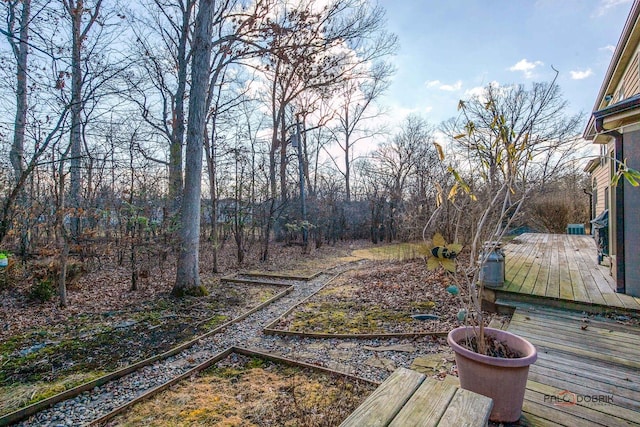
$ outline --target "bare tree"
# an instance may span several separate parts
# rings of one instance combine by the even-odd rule
[[[18,182],[25,167],[24,162],[24,150],[25,130],[28,106],[27,98],[28,65],[29,43],[29,25],[31,10],[31,0],[15,1],[5,2],[8,9],[8,20],[7,37],[16,61],[16,109],[13,141],[10,153],[10,159],[14,172],[14,180]],[[18,7],[20,4],[20,11]]]
[[[202,166],[204,135],[206,123],[206,106],[209,84],[213,26],[214,0],[202,0],[196,17],[193,43],[191,76],[192,82],[189,103],[189,117],[187,131],[185,182],[181,212],[179,237],[181,242],[178,258],[176,281],[172,293],[176,295],[203,295],[207,291],[200,285],[199,266],[199,247]]]
[[[84,123],[82,113],[84,107],[83,88],[85,82],[83,66],[83,46],[101,11],[102,0],[97,0],[93,6],[85,6],[84,0],[63,0],[64,8],[71,21],[71,97],[70,102],[71,106],[70,153],[70,188],[69,201],[72,208],[79,209],[82,183],[81,167],[82,153],[82,139]],[[80,219],[77,213],[73,215],[71,232],[73,237],[77,238],[80,233]]]
[[[434,145],[433,128],[423,119],[416,115],[409,115],[401,126],[400,132],[395,135],[391,142],[383,143],[373,154],[373,161],[376,167],[378,180],[384,187],[390,205],[385,219],[386,225],[387,239],[392,240],[397,237],[399,217],[405,212],[404,202],[408,199],[408,189],[411,184],[418,182],[425,178],[419,175],[430,168],[424,168],[424,165],[437,165],[437,154]]]
[[[146,14],[138,18],[137,23],[133,28],[136,34],[135,47],[139,54],[141,70],[138,74],[130,76],[130,100],[139,106],[143,120],[155,131],[166,137],[169,149],[168,161],[162,160],[142,150],[142,154],[148,158],[167,166],[169,173],[168,195],[169,201],[169,217],[176,215],[180,209],[183,184],[183,156],[187,108],[185,104],[189,90],[188,76],[195,0],[177,0],[169,1],[153,0],[145,4]]]
[[[534,188],[539,188],[549,179],[563,170],[576,152],[575,132],[579,123],[579,116],[565,116],[566,103],[555,80],[549,83],[534,83],[530,90],[520,86],[506,86],[488,85],[481,95],[459,102],[460,116],[444,124],[443,130],[450,139],[452,147],[457,147],[458,152],[466,158],[468,163],[456,172],[456,183],[452,193],[462,189],[472,192],[480,201],[480,209],[476,217],[476,230],[483,231],[468,233],[475,236],[471,246],[474,255],[480,241],[490,239],[492,235],[500,235],[508,223],[512,222],[516,212],[521,212],[523,204]],[[489,230],[484,224],[495,224],[497,220],[498,228]],[[469,170],[468,185],[461,177]]]
[[[373,102],[380,97],[388,87],[390,78],[394,70],[388,63],[378,62],[361,78],[346,80],[341,91],[342,103],[337,112],[339,121],[338,126],[332,130],[335,141],[343,152],[344,164],[344,171],[339,167],[345,182],[346,200],[351,201],[351,164],[353,160],[353,151],[356,143],[379,134],[380,129],[364,129],[365,123],[381,115],[381,112],[373,109]],[[395,45],[391,43],[384,46],[388,54],[392,53]]]
[[[288,199],[287,178],[287,140],[292,127],[287,121],[290,104],[303,93],[313,91],[330,95],[341,82],[354,77],[361,71],[360,65],[374,61],[387,49],[379,47],[395,43],[395,37],[384,32],[384,9],[358,0],[336,0],[323,7],[310,0],[302,0],[293,5],[287,5],[276,12],[276,18],[270,22],[271,32],[269,53],[263,57],[261,68],[269,82],[268,103],[270,110],[272,131],[269,150],[269,179],[271,203],[269,218],[275,219],[278,199],[283,203]],[[268,254],[268,237],[271,225],[266,223],[261,260],[266,261]]]

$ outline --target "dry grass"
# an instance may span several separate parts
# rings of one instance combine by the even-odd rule
[[[129,412],[111,421],[109,425],[116,426],[275,426],[324,426],[337,425],[362,402],[375,386],[304,369],[289,367],[236,355],[232,356],[201,375],[160,394],[150,400],[137,405]]]
[[[354,258],[364,259],[386,261],[405,261],[424,258],[428,253],[429,249],[427,245],[423,243],[402,243],[396,244],[379,246],[356,250],[351,253]]]
[[[65,391],[78,385],[95,379],[105,374],[105,372],[89,372],[77,373],[67,376],[61,380],[50,382],[47,381],[24,384],[19,383],[4,387],[0,387],[0,415],[8,413],[32,402],[38,401],[55,395]]]

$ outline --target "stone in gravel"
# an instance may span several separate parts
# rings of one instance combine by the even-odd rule
[[[323,344],[308,344],[306,347],[307,350],[321,350],[325,348],[325,345]]]
[[[383,352],[381,351],[410,352],[415,352],[416,348],[410,344],[397,344],[399,345],[383,346],[374,347],[372,346],[366,346],[362,347],[366,350]]]
[[[336,362],[331,361],[327,363],[326,367],[329,369],[340,372],[345,373],[351,373],[354,371],[353,370],[350,366]]]
[[[352,357],[352,352],[349,352],[341,350],[329,350],[328,355],[329,353],[329,356],[335,359],[344,360],[350,360]]]
[[[308,352],[298,352],[300,353],[296,353],[294,358],[297,359],[314,359],[318,356],[317,355],[316,353]]]
[[[371,357],[364,362],[364,364],[369,366],[388,370],[390,373],[396,369],[396,364],[393,360],[382,358],[375,357]]]
[[[430,354],[420,357],[416,358],[411,365],[411,369],[425,374],[430,375],[439,370],[439,368],[443,366],[452,362],[453,356],[447,353],[438,353],[434,354]]]
[[[342,343],[341,343],[336,346],[339,349],[351,349],[356,348],[358,347],[358,343],[346,342]]]

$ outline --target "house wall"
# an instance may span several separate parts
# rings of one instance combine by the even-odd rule
[[[592,173],[591,177],[595,203],[594,208],[594,217],[596,217],[602,213],[607,205],[605,201],[606,187],[607,189],[610,183],[609,172],[610,165],[608,159],[603,159],[600,164]]]
[[[636,94],[640,93],[640,85],[639,54],[637,48],[632,59],[626,69],[620,82],[613,93],[614,96],[610,103],[614,103],[630,97]]]
[[[624,195],[625,231],[624,235],[625,243],[625,257],[624,261],[625,269],[625,293],[633,296],[640,297],[640,187],[634,187],[624,182]],[[629,132],[624,132],[624,155],[629,165],[636,169],[640,168],[640,129]]]

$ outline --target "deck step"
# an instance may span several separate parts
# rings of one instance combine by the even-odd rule
[[[450,381],[439,381],[429,378],[418,372],[403,368],[399,368],[390,375],[341,425],[341,427],[380,426],[400,427],[423,426],[462,426],[477,427],[486,426],[493,404],[490,398],[465,390],[461,389]]]
[[[613,313],[617,312],[626,313],[640,313],[640,310],[633,308],[627,308],[567,300],[541,296],[536,296],[504,291],[496,291],[494,304],[497,306],[498,312],[513,311],[513,309],[522,305],[527,306],[545,306],[550,308],[584,312],[597,314],[604,313]]]

